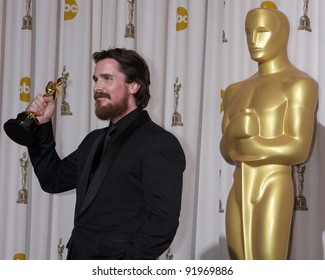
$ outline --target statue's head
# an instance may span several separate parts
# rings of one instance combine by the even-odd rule
[[[271,5],[274,2],[266,1],[261,4],[261,7],[250,10],[247,14],[245,24],[245,28],[247,43],[252,59],[261,62],[272,59],[273,58],[282,51],[286,52],[290,30],[289,21],[285,14],[278,10],[275,4]]]

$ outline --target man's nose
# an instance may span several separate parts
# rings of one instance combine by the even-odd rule
[[[94,92],[101,90],[102,90],[102,82],[101,84],[100,80],[97,80],[94,84],[93,91],[94,89]]]

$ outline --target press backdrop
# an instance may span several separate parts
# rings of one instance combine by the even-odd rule
[[[66,249],[60,250],[66,245],[72,229],[75,198],[75,191],[53,195],[42,192],[32,170],[26,148],[15,143],[9,139],[2,128],[4,123],[25,109],[29,101],[38,93],[43,93],[48,81],[54,81],[63,74],[68,74],[68,79],[62,95],[57,99],[57,111],[54,119],[55,134],[59,155],[64,157],[74,150],[87,133],[94,129],[108,125],[96,119],[94,109],[92,75],[94,66],[90,58],[93,52],[113,46],[133,48],[146,58],[151,70],[151,99],[148,109],[152,119],[178,137],[186,153],[187,167],[184,176],[183,196],[180,226],[171,247],[159,259],[228,259],[225,232],[225,205],[232,178],[233,167],[224,162],[219,152],[222,112],[222,92],[229,84],[247,78],[257,70],[257,64],[251,60],[246,46],[244,24],[246,14],[250,9],[258,7],[262,1],[251,0],[136,0],[133,12],[127,0],[32,0],[29,7],[29,0],[0,0],[0,231],[0,259],[13,259],[17,253],[24,253],[27,259],[66,259]],[[319,82],[319,101],[314,145],[306,165],[303,193],[307,200],[308,211],[295,211],[290,255],[290,259],[324,259],[325,219],[325,165],[325,138],[325,103],[324,99],[325,71],[325,1],[310,0],[307,11],[312,31],[298,30],[299,19],[306,11],[303,0],[276,0],[276,6],[288,16],[291,27],[289,47],[289,57],[294,64]],[[131,22],[135,27],[135,38],[125,38],[125,26]],[[23,16],[32,16],[32,29],[22,29]],[[17,203],[19,192],[28,191],[28,203]],[[181,116],[182,125],[172,125],[172,116],[176,110]],[[175,93],[179,93],[178,106],[175,106]],[[293,176],[296,180],[298,174],[294,171]]]

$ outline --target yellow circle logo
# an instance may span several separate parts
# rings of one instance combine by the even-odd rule
[[[71,20],[76,17],[76,16],[78,12],[78,6],[76,1],[74,0],[65,0],[64,13],[64,20]]]
[[[26,260],[26,257],[24,253],[18,253],[14,255],[13,260]]]
[[[30,81],[31,81],[29,77],[22,77],[20,81],[20,100],[26,102],[30,102]]]
[[[188,24],[188,16],[187,9],[183,7],[178,7],[177,10],[176,26],[176,30],[179,31],[186,29]]]

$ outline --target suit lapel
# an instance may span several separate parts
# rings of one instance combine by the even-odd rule
[[[98,192],[102,186],[105,178],[106,177],[113,162],[116,157],[124,144],[129,138],[134,131],[139,127],[150,120],[150,118],[147,112],[143,111],[137,119],[129,125],[126,129],[116,140],[112,145],[102,160],[95,172],[92,179],[89,183],[88,190],[86,194],[79,213],[78,216],[82,215],[88,208],[96,196]],[[84,176],[88,176],[84,178],[83,184],[88,184],[89,173],[91,168],[90,168]],[[92,160],[89,159],[91,166]],[[92,153],[92,159],[93,159],[94,155]],[[97,148],[96,147],[94,152],[95,153]],[[87,189],[87,186],[84,188]],[[101,137],[98,138],[101,139]]]
[[[81,193],[85,195],[88,187],[88,185],[90,173],[92,169],[92,164],[98,148],[101,141],[104,136],[105,132],[105,130],[103,130],[101,134],[95,138],[95,139],[91,148],[91,149],[88,154],[87,161],[86,159],[84,166],[82,171],[81,169],[80,184]]]

